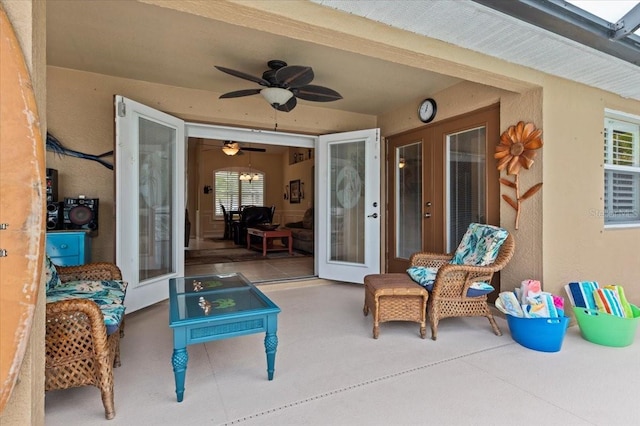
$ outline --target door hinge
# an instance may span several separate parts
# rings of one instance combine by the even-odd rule
[[[121,117],[125,117],[126,115],[126,106],[124,102],[122,101],[121,100],[118,104],[118,116]]]
[[[6,249],[4,249],[0,248],[0,257],[4,257],[8,256],[8,253]],[[0,223],[0,230],[5,230],[7,229],[9,225],[6,223]]]

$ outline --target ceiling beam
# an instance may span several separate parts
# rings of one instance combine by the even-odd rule
[[[612,39],[619,40],[629,35],[634,33],[640,26],[640,3],[638,3],[622,17],[619,21],[615,23],[615,33]]]
[[[632,33],[638,28],[640,18],[640,8],[638,4],[616,24],[609,22],[586,11],[562,0],[471,0],[477,3],[536,26],[631,63],[640,67],[640,37]],[[627,32],[617,34],[619,29]],[[621,28],[615,27],[623,22]]]

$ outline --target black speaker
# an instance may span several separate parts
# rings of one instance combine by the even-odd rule
[[[98,231],[98,217],[99,199],[84,198],[65,198],[64,203],[64,229],[71,230],[81,230]]]
[[[58,170],[50,168],[46,168],[46,192],[47,202],[49,203],[53,202],[57,202],[58,198]]]
[[[47,213],[46,230],[59,230],[63,229],[64,221],[64,202],[47,202]]]

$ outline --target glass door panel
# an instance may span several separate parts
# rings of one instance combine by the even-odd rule
[[[172,204],[174,204],[173,170],[172,166],[175,160],[176,138],[176,130],[140,116],[138,125],[139,129],[139,249],[140,262],[139,267],[139,281],[159,276],[175,271],[172,253],[174,229]]]
[[[365,141],[360,141],[343,144],[333,144],[329,146],[330,174],[329,186],[330,190],[329,208],[331,213],[330,246],[329,260],[361,264],[365,262],[364,231],[364,201],[363,182],[365,162]]]
[[[396,162],[395,167],[396,181],[395,196],[395,210],[398,214],[395,223],[396,242],[395,247],[395,257],[408,260],[412,254],[422,250],[423,220],[422,197],[422,175],[423,171],[422,158],[422,141],[412,144],[395,148],[395,154]]]
[[[474,222],[487,223],[486,212],[487,187],[486,180],[486,130],[484,126],[446,135],[447,181],[447,251],[451,252],[457,247],[470,223]]]

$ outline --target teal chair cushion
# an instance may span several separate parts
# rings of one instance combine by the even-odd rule
[[[450,262],[450,264],[476,266],[485,266],[494,262],[499,252],[500,248],[508,236],[508,231],[499,227],[483,224],[474,223],[470,224]]]
[[[80,298],[93,300],[102,311],[108,335],[118,330],[124,316],[125,308],[123,304],[126,292],[127,282],[120,280],[98,280],[94,281],[84,280],[72,281],[60,284],[53,289],[47,292],[47,303]]]
[[[45,265],[44,265],[46,280],[46,292],[52,290],[61,285],[61,282],[56,269],[49,256],[45,256]]]
[[[407,269],[406,271],[413,281],[424,287],[429,291],[431,291],[439,268],[435,267],[430,267],[414,266]]]

